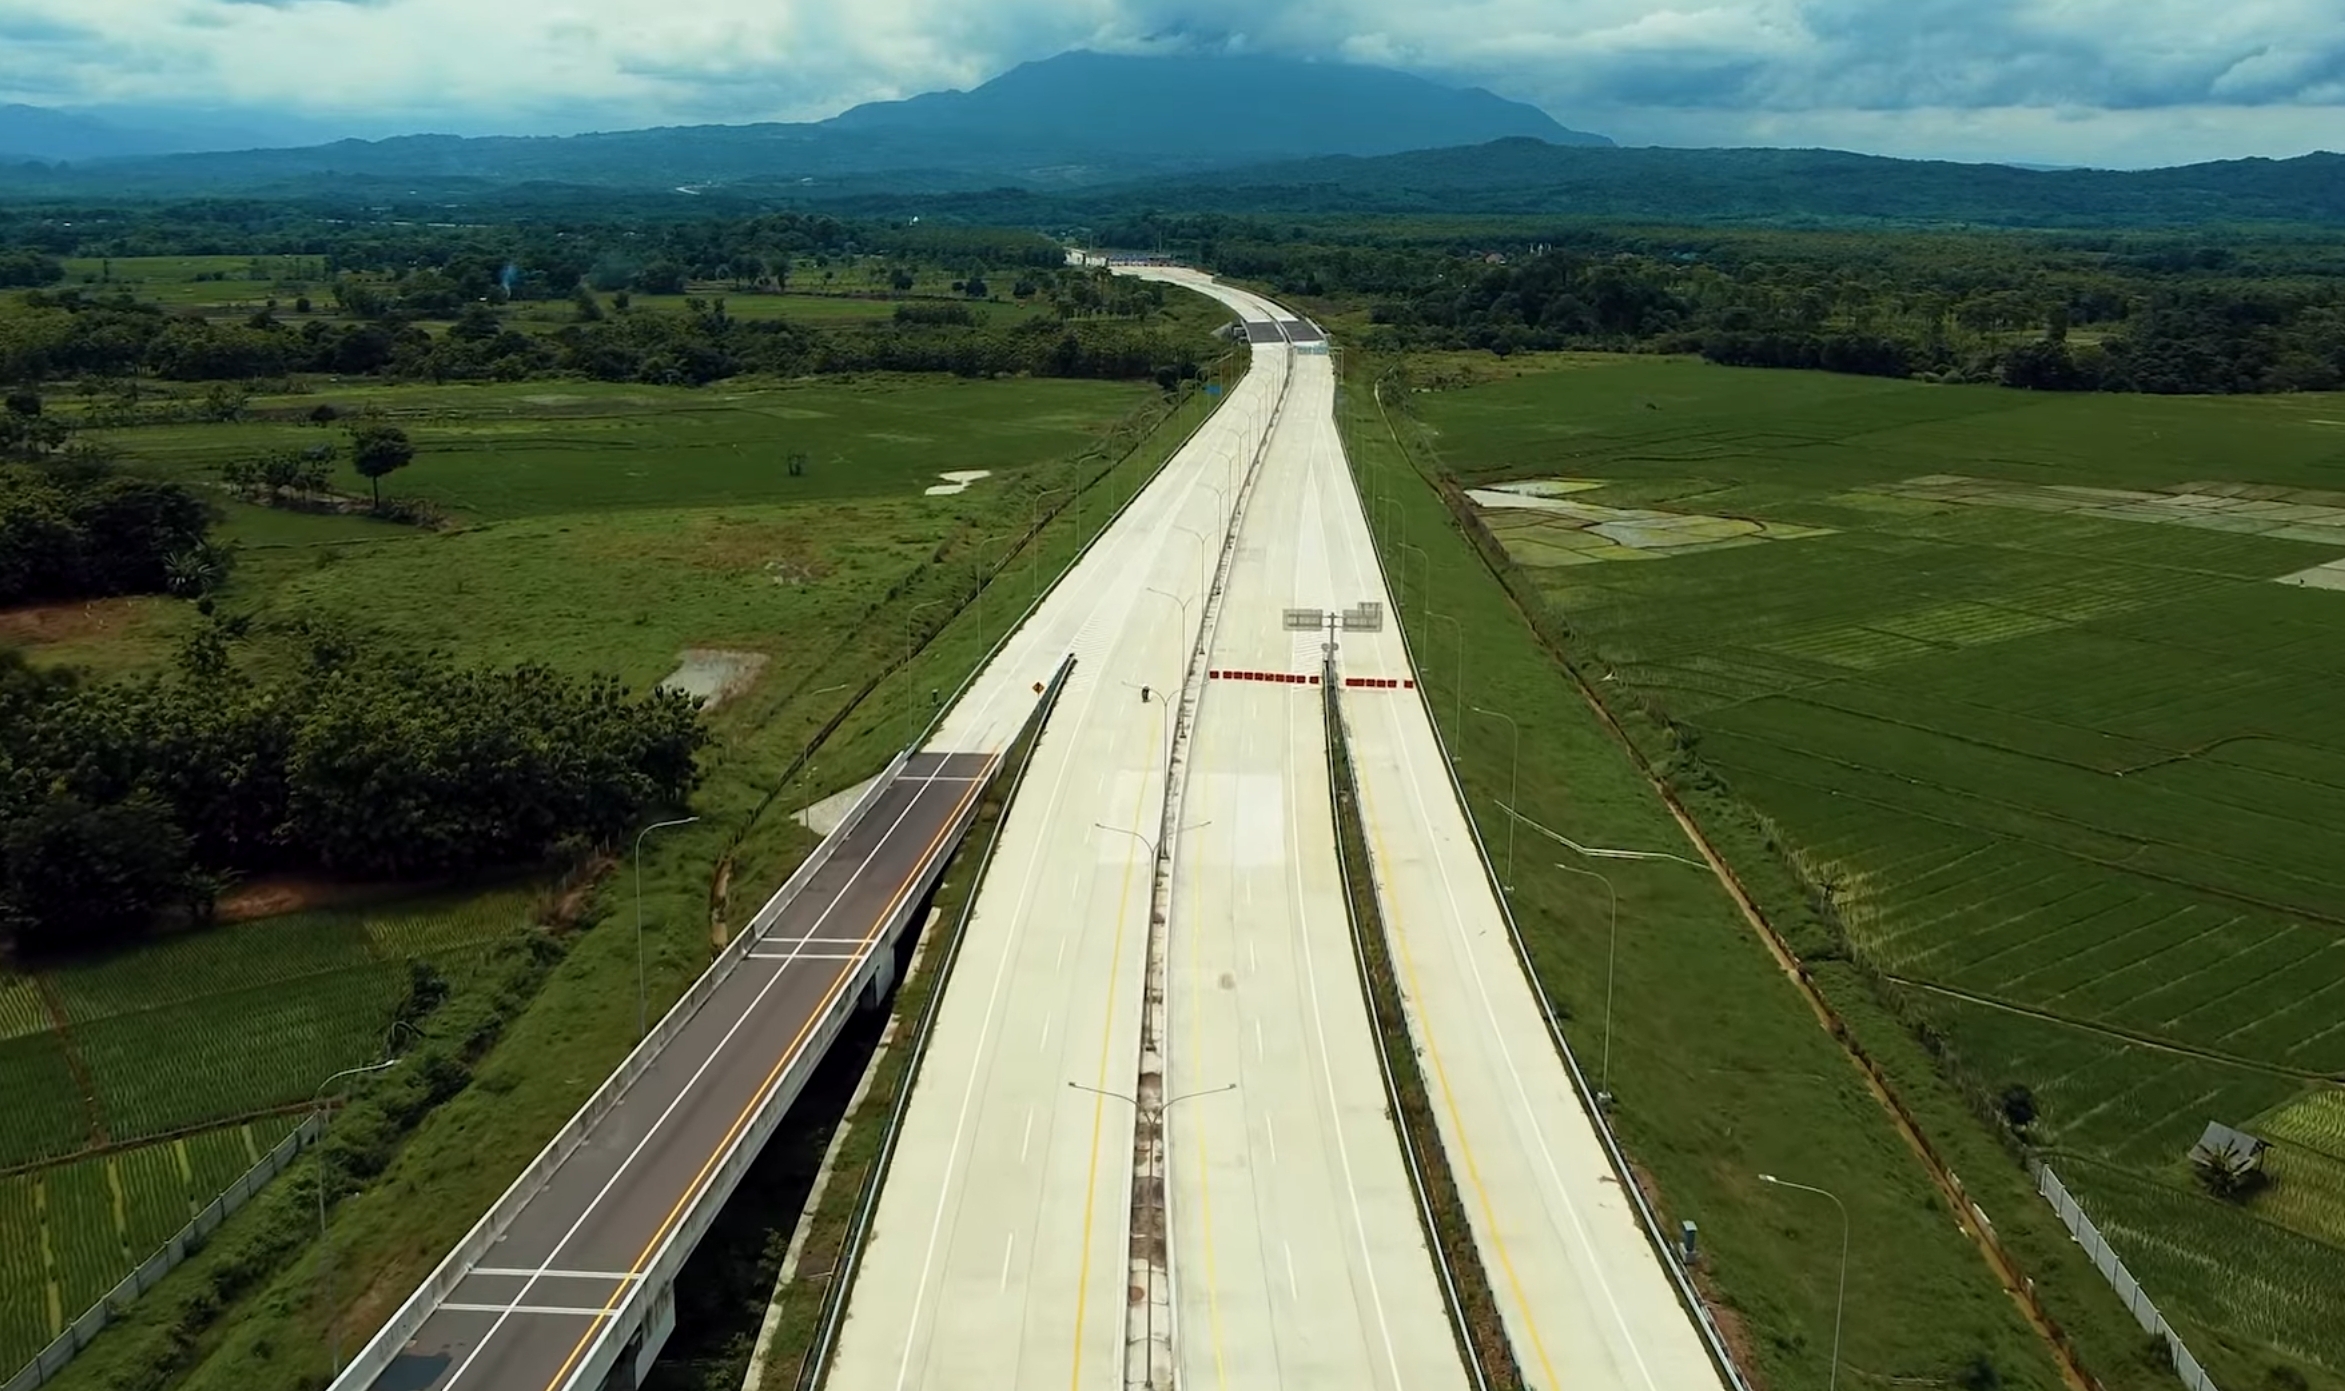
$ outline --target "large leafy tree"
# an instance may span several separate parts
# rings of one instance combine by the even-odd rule
[[[414,446],[405,432],[397,427],[368,423],[352,430],[352,464],[359,474],[369,480],[373,487],[373,506],[380,510],[380,479],[407,466],[415,456]]]

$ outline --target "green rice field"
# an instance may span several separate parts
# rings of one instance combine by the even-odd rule
[[[2310,396],[2219,399],[2071,396],[1721,367],[1685,360],[1574,358],[1482,369],[1483,380],[1408,397],[1446,468],[1468,487],[1551,479],[1540,499],[1477,493],[1493,530],[1620,694],[1671,721],[1686,746],[1772,829],[1782,850],[1829,899],[1858,957],[1894,985],[1903,1013],[1941,1035],[1953,1070],[1982,1098],[2025,1084],[2040,1113],[2030,1133],[2168,1313],[2200,1342],[2297,1358],[2345,1374],[2345,887],[2344,594],[2316,570],[2345,555],[2345,398]],[[2208,1120],[2245,1127],[2274,1141],[2268,1187],[2236,1207],[2199,1192],[2184,1155]]]
[[[212,483],[220,464],[275,449],[300,449],[341,437],[305,422],[319,404],[350,414],[371,411],[409,432],[417,448],[416,462],[385,480],[384,496],[422,498],[475,521],[634,507],[676,508],[875,497],[918,497],[946,471],[1005,470],[1076,452],[1156,394],[1151,386],[1051,378],[990,383],[910,375],[800,383],[730,382],[699,389],[562,381],[437,387],[323,384],[309,395],[253,398],[239,424],[145,424],[104,433],[136,467]],[[345,467],[335,486],[362,495],[366,484]],[[793,454],[806,456],[802,474],[787,472]]]
[[[287,1133],[330,1072],[385,1057],[391,1023],[409,987],[409,962],[427,961],[449,982],[462,982],[490,950],[528,927],[532,896],[512,889],[405,900],[376,907],[304,911],[154,940],[102,960],[25,975],[0,975],[0,1362],[15,1367],[123,1278]]]
[[[450,980],[461,976],[486,950],[528,927],[530,896],[509,890],[479,895],[447,895],[376,907],[307,911],[160,938],[89,963],[0,978],[0,999],[10,1000],[0,1058],[0,1172],[304,1104],[328,1072],[384,1056],[386,1030],[408,987],[408,962],[429,961]]]
[[[12,1369],[28,1361],[82,1311],[99,1300],[294,1128],[296,1116],[268,1116],[87,1159],[0,1177],[0,1363]]]

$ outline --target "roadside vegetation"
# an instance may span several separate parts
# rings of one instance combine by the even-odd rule
[[[1384,387],[1409,470],[1356,376],[1352,437],[1372,486],[1414,485],[1408,540],[1434,557],[1434,608],[1467,624],[1467,702],[1493,706],[1506,642],[1471,639],[1474,623],[1534,628],[1571,675],[1570,701],[1496,703],[1523,723],[1522,811],[1579,843],[1683,850],[1661,821],[1636,840],[1604,827],[1596,769],[1647,769],[1689,813],[1782,942],[1841,1041],[1799,1014],[1795,993],[1746,948],[1743,989],[1773,995],[1793,1037],[1761,1041],[1757,998],[1725,1028],[1656,1028],[1676,1001],[1717,997],[1722,957],[1676,941],[1687,919],[1646,896],[1717,892],[1694,868],[1590,861],[1520,824],[1518,910],[1543,893],[1566,947],[1544,969],[1573,1004],[1575,1044],[1599,1049],[1607,885],[1620,892],[1619,991],[1611,1046],[1622,1136],[1670,1206],[1702,1221],[1713,1288],[1760,1326],[1776,1321],[1733,1271],[1734,1209],[1800,1196],[1748,1188],[1727,1205],[1673,1155],[1730,1153],[1776,1124],[1809,1131],[1811,1168],[1870,1149],[1885,1167],[1826,1180],[1851,1207],[1858,1266],[1946,1252],[1943,1279],[1851,1276],[1851,1348],[1858,1298],[1918,1303],[1884,1323],[1910,1339],[1945,1333],[1951,1287],[1993,1294],[1985,1262],[1963,1256],[1940,1198],[1933,1232],[1867,1258],[1867,1190],[1923,1178],[1848,1060],[1862,1057],[1923,1146],[1992,1222],[1993,1242],[2098,1379],[2143,1385],[2154,1355],[2039,1197],[2020,1160],[2048,1159],[2222,1385],[2345,1385],[2333,1269],[2340,1261],[2333,1107],[2335,867],[2320,829],[2336,823],[2324,698],[2341,610],[2307,573],[2345,554],[2320,485],[2339,448],[2335,397],[2228,403],[2062,397],[1736,370],[1680,359],[1431,357],[1401,363]],[[1701,1115],[1660,1112],[1671,1082],[1630,1080],[1655,1065],[1693,1085],[1710,1036],[1744,1060],[1797,1058],[1845,1099],[1787,1092],[1759,1117],[1707,1086]],[[1452,742],[1487,834],[1504,837],[1509,751],[1504,723],[1471,715]],[[2271,1138],[2271,1182],[2217,1187],[2186,1156],[2209,1120]],[[1583,690],[1620,737],[1551,771]],[[1452,674],[1445,623],[1417,638],[1438,717]],[[1482,596],[1442,594],[1442,554],[1478,570]],[[1801,1180],[1789,1157],[1751,1165]]]
[[[1510,895],[1526,944],[1592,1083],[1614,1095],[1613,1122],[1667,1228],[1697,1222],[1702,1254],[1692,1271],[1740,1360],[1767,1386],[1818,1385],[1828,1376],[1840,1265],[1840,1225],[1829,1202],[1765,1184],[1761,1172],[1832,1190],[1850,1209],[1850,1261],[1842,1377],[1880,1384],[1908,1379],[2051,1389],[2063,1384],[2053,1358],[1968,1240],[1859,1072],[1805,1007],[1714,875],[1682,863],[1591,860],[1518,824],[1509,854],[1505,805],[1583,845],[1698,858],[1666,807],[1450,517],[1434,487],[1399,450],[1372,398],[1375,370],[1354,362],[1338,408],[1388,575],[1405,590],[1401,615],[1420,663],[1418,674]],[[2124,1339],[2099,1375],[2110,1388],[2157,1385],[2143,1368],[2126,1377],[2138,1339]],[[1465,727],[1455,728],[1458,643],[1466,655]]]
[[[396,409],[418,445],[416,463],[385,483],[442,518],[438,529],[392,525],[370,514],[268,507],[216,482],[220,464],[317,435],[301,422],[132,427],[110,432],[132,470],[208,488],[245,560],[215,595],[215,613],[248,616],[252,668],[275,671],[305,616],[337,614],[380,642],[498,667],[537,661],[558,672],[604,672],[637,691],[689,666],[688,650],[740,657],[714,691],[693,826],[652,836],[642,862],[652,1011],[674,997],[816,839],[788,813],[871,773],[933,714],[932,691],[948,689],[1211,406],[1212,396],[1145,385],[1043,381],[984,383],[892,376],[709,393],[669,389],[384,388],[351,404]],[[451,1001],[494,995],[499,1027],[478,1057],[478,1084],[441,1097],[413,1143],[393,1145],[333,1213],[338,1267],[370,1277],[345,1280],[333,1298],[354,1347],[634,1040],[635,998],[630,896],[584,891],[516,917],[510,929],[543,956],[545,993],[534,1005],[443,952],[385,952],[399,966],[425,958],[449,981]],[[217,1365],[235,1386],[294,1384],[325,1366],[328,1301],[312,1240],[281,1233],[235,1289],[188,1306],[183,1292],[212,1278],[191,1262],[78,1361],[63,1384],[110,1386],[165,1372],[200,1385]],[[36,666],[63,659],[135,674],[162,665],[215,620],[171,601],[127,600],[61,627],[28,622]],[[387,1013],[378,1001],[369,1042],[352,1025],[339,1066],[381,1057]],[[973,464],[991,473],[956,490],[937,476]],[[331,1069],[322,1065],[283,1100],[298,1107]],[[215,1243],[275,1219],[239,1214]],[[413,1184],[436,1193],[429,1211],[398,1198]],[[261,434],[214,450],[209,443],[243,429]],[[237,1065],[230,1030],[215,1065]],[[279,1183],[296,1192],[311,1160]],[[20,1328],[54,1327],[40,1309]]]
[[[1090,533],[1210,407],[1217,308],[1057,273],[1062,254],[1032,234],[918,232],[785,218],[735,232],[780,239],[756,266],[709,227],[611,234],[633,259],[596,258],[555,293],[515,229],[364,227],[321,251],[202,255],[202,215],[125,213],[99,256],[17,276],[81,300],[0,303],[0,337],[15,377],[0,444],[0,574],[26,578],[0,605],[8,710],[0,808],[9,811],[11,970],[0,970],[0,1232],[12,1253],[0,1362],[23,1361],[304,1113],[329,1073],[398,1056],[386,1072],[336,1084],[334,1135],[77,1362],[66,1384],[145,1385],[201,1374],[233,1324],[235,1385],[323,1371],[330,1311],[353,1347],[634,1039],[634,942],[594,931],[624,899],[599,887],[652,809],[688,804],[700,823],[651,838],[643,862],[652,1009],[674,997],[816,839],[788,813],[877,769],[1076,546],[1074,507]],[[426,1212],[376,1192],[428,1115],[436,1138],[404,1163],[449,1199]],[[419,346],[411,359],[360,365],[293,347],[385,334]],[[373,1279],[325,1283],[313,1215],[319,1174],[332,1186],[337,1266]],[[162,518],[146,545],[121,518],[134,503]],[[1045,342],[1048,361],[1002,354],[1001,342]],[[576,349],[605,355],[597,367],[546,358]]]

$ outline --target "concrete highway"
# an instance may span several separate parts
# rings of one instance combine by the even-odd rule
[[[827,1385],[840,1391],[1120,1385],[1123,1376],[1133,1138],[1141,979],[1173,706],[1220,549],[1222,520],[1288,363],[1284,345],[1258,347],[1248,379],[1051,596],[942,723],[933,748],[986,747],[999,720],[1072,650],[1078,663],[1045,731],[978,895],[876,1211]]]
[[[875,1213],[827,1384],[838,1391],[1123,1385],[1133,1266],[1134,1142],[1144,971],[1175,708],[1250,465],[1276,418],[1246,509],[1205,668],[1317,673],[1320,635],[1283,631],[1281,610],[1389,602],[1334,427],[1332,371],[1318,329],[1264,300],[1184,271],[1146,272],[1220,297],[1247,321],[1253,371],[1017,632],[769,930],[451,1290],[369,1349],[397,1356],[336,1384],[405,1391],[565,1388],[619,1337],[613,1311],[667,1277],[649,1264],[815,1040],[816,1025],[940,863],[990,769],[1067,653],[1077,657],[979,890]],[[1381,1090],[1335,864],[1317,687],[1210,680],[1197,699],[1165,936],[1172,1357],[1189,1385],[1459,1389],[1466,1383]],[[1513,954],[1417,690],[1346,690],[1346,705],[1385,923],[1446,1151],[1520,1365],[1532,1386],[1675,1391],[1720,1385],[1581,1108]],[[1397,631],[1341,635],[1344,673],[1411,677]]]
[[[531,1391],[568,1385],[578,1364],[757,1108],[806,1045],[816,1020],[842,991],[880,933],[932,870],[991,767],[989,756],[923,755],[886,787],[758,944],[519,1212],[487,1258],[475,1264],[371,1383],[385,1391]]]
[[[1365,823],[1390,945],[1449,1163],[1519,1364],[1528,1384],[1554,1391],[1693,1391],[1723,1383],[1646,1236],[1574,1088],[1522,970],[1449,779],[1421,688],[1346,689],[1343,696]],[[1334,432],[1332,371],[1324,355],[1299,358],[1289,418],[1312,423],[1320,438],[1309,450],[1322,467],[1323,537],[1344,593],[1389,603],[1360,504]],[[1346,634],[1341,658],[1345,676],[1413,678],[1399,634],[1389,626],[1383,634]],[[1427,661],[1451,660],[1444,644]]]
[[[1462,1388],[1467,1384],[1393,1128],[1359,982],[1334,845],[1319,686],[1214,679],[1202,694],[1181,822],[1199,827],[1181,837],[1169,926],[1168,1186],[1178,1378],[1186,1388]],[[1338,578],[1326,543],[1330,480],[1343,484],[1340,460],[1324,457],[1323,419],[1304,408],[1282,417],[1245,516],[1208,663],[1214,669],[1311,674],[1321,669],[1320,633],[1283,631],[1285,608],[1343,609],[1363,598],[1349,572]],[[1298,355],[1301,381],[1324,371],[1326,359]]]

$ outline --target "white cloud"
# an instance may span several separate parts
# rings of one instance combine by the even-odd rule
[[[0,100],[282,110],[369,128],[552,131],[691,121],[819,118],[858,101],[978,83],[1014,64],[1072,47],[1220,46],[1409,67],[1541,103],[1567,123],[1638,141],[1681,143],[1787,142],[2051,160],[2162,161],[2203,153],[2284,153],[2339,140],[2338,106],[2345,103],[2345,6],[2334,0],[1599,0],[1002,0],[694,0],[689,4],[589,0],[0,0]]]

